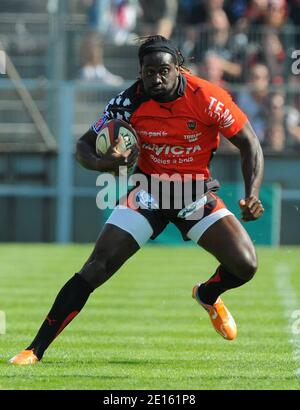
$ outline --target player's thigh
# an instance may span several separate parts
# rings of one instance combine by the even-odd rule
[[[92,255],[94,259],[100,260],[102,259],[106,260],[108,270],[114,270],[120,267],[123,263],[140,249],[140,246],[131,234],[123,229],[115,225],[108,223],[106,223],[96,242]]]
[[[95,288],[99,286],[112,276],[123,264],[127,260],[145,244],[153,234],[153,230],[151,224],[146,217],[137,211],[125,206],[118,205],[113,211],[106,223],[96,242],[93,252],[79,273]]]
[[[92,253],[82,268],[79,273],[88,281],[93,288],[98,287],[111,277],[126,261],[140,249],[139,245],[133,237],[129,233],[117,226],[107,223],[101,232],[96,242]]]
[[[227,215],[218,220],[213,224],[203,233],[198,242],[198,244],[217,258],[219,262],[231,272],[248,281],[255,273],[257,266],[257,260],[254,246],[247,232],[242,225],[234,215]]]

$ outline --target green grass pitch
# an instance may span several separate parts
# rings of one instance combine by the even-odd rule
[[[81,267],[93,246],[81,245],[62,246],[45,244],[41,245],[0,245],[0,309],[6,313],[7,323],[6,334],[0,336],[0,389],[146,389],[300,389],[300,379],[296,377],[300,367],[300,352],[292,342],[297,336],[292,334],[286,314],[289,307],[300,308],[299,248],[258,249],[260,266],[257,275],[252,281],[241,288],[227,292],[223,298],[236,320],[238,327],[238,338],[233,342],[224,341],[212,328],[207,313],[190,297],[193,284],[208,278],[213,272],[217,265],[213,257],[197,247],[167,247],[153,246],[145,247],[126,263],[114,277],[94,292],[81,314],[72,322],[50,347],[41,363],[27,367],[17,367],[7,364],[8,359],[28,345],[49,309],[58,291],[68,278]]]

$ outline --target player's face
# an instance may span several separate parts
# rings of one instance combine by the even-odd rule
[[[174,63],[174,59],[171,54],[164,52],[153,52],[144,56],[141,71],[141,75],[144,86],[146,92],[151,98],[160,102],[164,102],[172,100],[175,96],[178,85],[179,67]]]

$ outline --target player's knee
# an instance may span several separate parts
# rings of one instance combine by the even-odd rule
[[[234,272],[236,276],[245,281],[248,281],[252,279],[255,274],[257,270],[257,259],[254,249],[253,251],[249,250],[244,250],[239,257],[235,265],[235,267]]]
[[[106,279],[107,271],[107,263],[105,258],[97,259],[99,258],[94,258],[86,263],[80,272],[80,273],[84,278],[94,289],[101,285]]]
[[[98,287],[106,281],[117,271],[118,267],[118,259],[116,255],[112,252],[102,252],[100,253],[96,253],[93,260],[89,262],[86,270],[86,274],[89,278],[89,282],[91,283],[94,288]]]

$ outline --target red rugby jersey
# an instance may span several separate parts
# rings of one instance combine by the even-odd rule
[[[183,71],[181,76],[177,99],[165,103],[161,103],[149,98],[144,92],[141,79],[109,102],[102,117],[92,127],[97,134],[101,127],[107,119],[116,118],[122,119],[130,123],[139,135],[140,152],[138,167],[147,174],[192,174],[194,179],[197,173],[200,178],[206,179],[210,176],[209,163],[220,142],[220,131],[225,138],[233,137],[247,123],[247,117],[232,100],[231,96],[223,89],[207,81]]]

